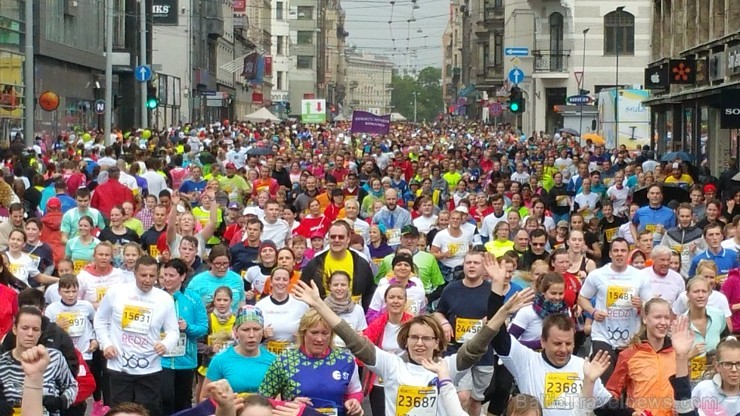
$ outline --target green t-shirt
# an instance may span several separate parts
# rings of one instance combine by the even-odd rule
[[[417,276],[423,282],[425,293],[430,294],[438,287],[445,284],[437,259],[431,254],[427,252],[419,251],[413,256],[413,260]],[[376,284],[392,270],[392,260],[395,254],[390,254],[384,258],[378,267],[378,272],[375,277]]]

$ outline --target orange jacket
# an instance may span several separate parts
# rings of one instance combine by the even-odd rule
[[[606,386],[609,391],[616,399],[620,399],[624,390],[626,390],[627,404],[638,412],[645,410],[651,411],[654,416],[673,416],[674,393],[668,377],[675,375],[675,354],[669,338],[665,338],[663,348],[656,352],[646,339],[639,344],[633,345],[620,353],[614,370]]]

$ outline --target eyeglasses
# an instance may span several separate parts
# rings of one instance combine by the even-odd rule
[[[430,343],[437,340],[437,338],[432,336],[425,336],[411,335],[407,337],[410,344],[415,344],[421,341],[426,344],[426,343]]]
[[[727,370],[736,369],[740,369],[740,362],[721,361],[723,362],[719,362],[719,364],[723,369]]]
[[[212,263],[214,267],[219,268],[228,268],[230,264],[229,262],[215,262],[213,263]]]
[[[348,236],[344,235],[329,235],[329,238],[332,240],[343,240]]]
[[[535,247],[544,247],[546,244],[545,243],[541,243],[531,242],[530,244]]]

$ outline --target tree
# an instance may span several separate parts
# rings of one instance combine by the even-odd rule
[[[433,121],[443,109],[443,105],[441,85],[441,69],[432,67],[426,67],[419,72],[416,78],[409,75],[401,75],[394,73],[392,79],[392,103],[394,112],[398,112],[411,121],[414,119],[414,93],[416,93],[417,121]]]

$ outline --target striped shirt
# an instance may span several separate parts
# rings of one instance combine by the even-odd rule
[[[61,352],[55,349],[48,348],[50,358],[50,362],[43,375],[43,396],[64,397],[65,401],[68,405],[74,402],[78,391],[78,385],[65,360]],[[3,391],[6,401],[19,407],[22,399],[25,375],[21,363],[14,358],[11,350],[0,355],[0,381],[3,386]],[[59,412],[53,413],[49,412],[49,416],[58,416]]]

